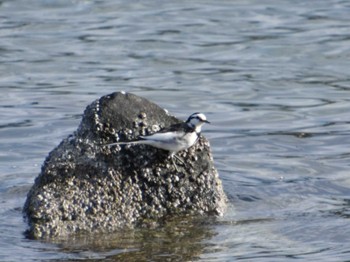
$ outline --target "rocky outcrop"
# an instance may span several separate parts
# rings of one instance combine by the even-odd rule
[[[147,226],[161,224],[166,217],[188,215],[220,215],[225,211],[226,198],[217,171],[214,166],[208,141],[202,136],[194,146],[177,154],[185,163],[178,163],[176,170],[167,152],[147,145],[131,145],[107,147],[105,144],[114,142],[135,140],[141,135],[151,134],[165,127],[180,121],[155,104],[135,95],[118,92],[105,96],[95,101],[85,109],[82,121],[77,131],[62,141],[46,158],[41,171],[27,197],[24,209],[29,224],[28,235],[35,238],[62,236],[83,232],[101,232],[118,230],[122,227]]]

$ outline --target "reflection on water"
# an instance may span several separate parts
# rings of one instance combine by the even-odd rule
[[[350,155],[348,142],[350,101],[349,18],[350,5],[345,1],[297,1],[285,0],[276,2],[268,1],[174,1],[167,2],[83,1],[14,0],[1,2],[0,43],[0,145],[0,233],[0,260],[13,261],[22,260],[25,255],[27,260],[124,260],[227,261],[242,259],[258,261],[278,261],[292,259],[319,261],[338,261],[348,259],[349,211],[350,180],[348,175]],[[25,197],[46,155],[65,137],[77,128],[82,113],[86,106],[102,95],[121,90],[132,92],[150,99],[184,120],[192,112],[203,111],[213,124],[202,129],[211,142],[215,162],[230,200],[230,208],[225,216],[217,220],[203,221],[193,220],[169,221],[162,229],[125,231],[98,236],[81,236],[52,243],[27,240],[23,234],[26,227],[21,212]]]
[[[173,260],[190,261],[198,259],[203,252],[205,247],[204,240],[212,237],[216,233],[202,220],[188,217],[180,219],[169,219],[163,228],[151,229],[124,230],[109,234],[90,236],[78,236],[73,238],[55,241],[58,245],[61,251],[67,254],[75,253],[75,257],[69,257],[72,259],[81,259],[85,258],[96,259],[109,259],[117,261],[121,260],[134,261],[154,260],[156,261]]]

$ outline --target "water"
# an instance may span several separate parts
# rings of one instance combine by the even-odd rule
[[[14,0],[0,2],[0,116],[0,261],[86,260],[129,261],[230,261],[237,260],[260,261],[345,261],[350,259],[350,181],[349,172],[350,52],[350,3],[342,0],[299,1],[238,0],[234,1],[153,1]],[[34,180],[46,155],[65,137],[76,129],[86,106],[102,95],[122,90],[141,95],[168,109],[172,113],[183,119],[193,112],[202,110],[213,124],[204,128],[203,132],[211,142],[215,161],[230,201],[230,207],[224,217],[209,222],[173,221],[160,230],[143,230],[126,231],[91,238],[84,236],[48,243],[26,239],[23,234],[26,227],[21,211],[26,195]]]

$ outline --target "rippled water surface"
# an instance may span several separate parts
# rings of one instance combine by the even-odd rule
[[[104,259],[108,261],[232,261],[236,260],[259,261],[345,261],[350,259],[350,139],[350,2],[339,0],[303,1],[293,0],[199,1],[25,0],[0,1],[0,225],[0,261],[95,260]],[[34,180],[46,155],[64,138],[76,129],[86,106],[102,95],[123,90],[143,96],[161,105],[180,118],[185,119],[192,112],[203,111],[213,124],[204,128],[203,133],[211,142],[214,158],[230,202],[230,207],[224,217],[211,221],[170,221],[163,229],[124,231],[109,235],[75,238],[47,243],[25,239],[23,233],[26,228],[21,211],[26,195]]]

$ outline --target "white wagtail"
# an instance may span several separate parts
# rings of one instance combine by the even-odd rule
[[[176,169],[177,167],[173,160],[174,155],[181,163],[184,161],[175,156],[175,154],[180,151],[185,150],[195,144],[199,137],[201,130],[202,125],[205,123],[210,123],[206,118],[204,114],[196,112],[189,116],[186,122],[176,124],[169,126],[171,127],[164,128],[157,132],[148,136],[140,136],[138,140],[126,142],[119,142],[108,144],[107,146],[119,145],[132,144],[144,144],[169,151],[171,158]]]

